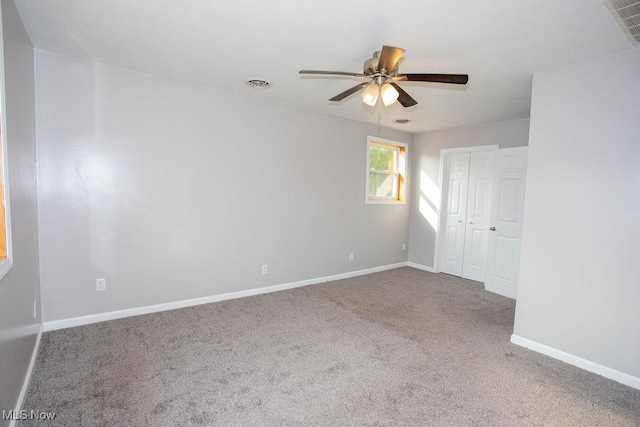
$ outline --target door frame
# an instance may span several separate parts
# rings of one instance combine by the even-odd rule
[[[448,187],[444,192],[445,180],[445,160],[447,155],[452,153],[463,152],[494,151],[499,150],[499,145],[495,144],[494,145],[472,146],[468,147],[450,148],[440,150],[439,178],[438,186],[440,190],[440,205],[438,211],[438,228],[436,232],[434,255],[433,265],[436,273],[440,273],[441,261],[440,251],[443,244],[444,233],[442,231],[446,226],[446,215],[442,215],[443,211],[446,207],[448,192]]]

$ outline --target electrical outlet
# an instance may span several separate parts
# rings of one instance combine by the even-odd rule
[[[105,291],[106,289],[106,280],[103,278],[99,279],[96,279],[96,291]]]
[[[402,243],[402,251],[405,251],[406,249],[406,243]]]
[[[37,316],[37,302],[35,298],[33,301],[33,318],[35,319]]]
[[[262,265],[261,270],[261,274],[267,274],[268,272],[268,266],[269,265],[266,264]]]
[[[354,261],[354,254],[355,253],[351,252],[349,254],[349,261]]]

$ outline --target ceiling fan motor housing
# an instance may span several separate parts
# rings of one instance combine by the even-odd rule
[[[368,75],[369,76],[378,72],[378,65],[379,61],[380,51],[377,51],[373,53],[373,57],[365,61],[363,66],[364,74]]]
[[[365,61],[363,67],[363,71],[365,75],[369,76],[373,76],[377,74],[380,74],[379,63],[381,51],[377,51],[373,53],[373,57]],[[392,70],[386,70],[385,74],[383,79],[377,79],[375,83],[382,84],[386,81],[386,77],[392,77],[396,75],[398,68],[398,63]]]

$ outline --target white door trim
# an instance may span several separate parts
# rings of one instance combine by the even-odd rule
[[[438,228],[436,231],[435,245],[433,265],[436,273],[440,273],[440,253],[444,233],[440,232],[446,227],[446,216],[441,214],[446,205],[447,196],[447,192],[443,191],[443,188],[445,176],[445,158],[447,154],[459,152],[491,151],[495,151],[499,149],[499,145],[493,145],[476,146],[442,149],[440,151],[440,157],[438,187],[440,190],[440,206],[438,212]]]
[[[442,162],[442,154],[448,154],[458,152],[467,152],[484,151],[488,151],[495,150],[499,149],[499,145],[494,145],[475,146],[467,147],[451,148],[445,149],[441,149],[441,164]]]

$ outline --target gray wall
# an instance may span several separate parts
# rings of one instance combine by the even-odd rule
[[[32,356],[40,323],[40,314],[33,319],[33,300],[39,305],[39,281],[37,237],[35,113],[34,98],[34,76],[33,49],[12,0],[2,0],[2,28],[4,59],[6,120],[3,126],[8,152],[8,169],[13,242],[13,268],[0,282],[0,410],[14,410]],[[0,420],[0,425],[7,422]]]
[[[434,258],[436,235],[436,230],[433,224],[437,224],[440,207],[440,189],[439,185],[440,161],[440,150],[444,149],[488,145],[498,145],[502,148],[521,146],[526,146],[528,142],[529,118],[493,123],[466,128],[437,131],[415,135],[413,147],[412,178],[410,225],[409,261],[430,267],[434,267]]]
[[[274,285],[406,261],[406,252],[400,248],[408,240],[409,205],[365,205],[365,163],[367,135],[377,133],[377,127],[148,75],[37,51],[36,72],[38,123],[40,256],[44,320],[48,321]],[[380,137],[412,142],[411,134],[382,129]],[[95,279],[105,277],[108,291],[95,292]],[[261,264],[268,264],[268,275],[261,275]],[[355,261],[348,262],[348,252],[355,252]]]
[[[640,111],[640,48],[627,53],[541,74],[534,76],[529,155],[520,274],[514,333],[519,336],[640,378],[640,264],[639,260],[640,246],[640,123],[637,116]]]

